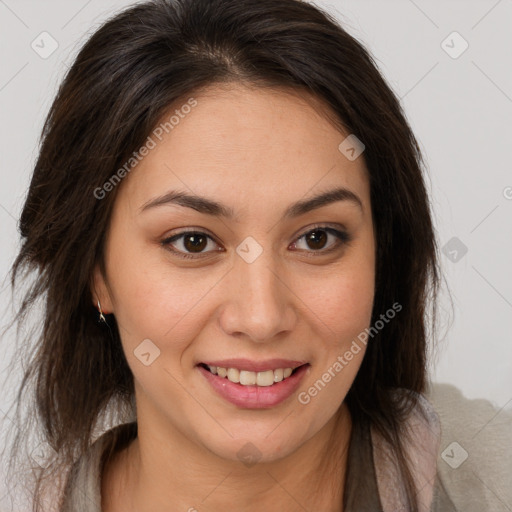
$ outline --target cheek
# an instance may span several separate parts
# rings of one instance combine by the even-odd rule
[[[301,278],[296,280],[294,290],[303,301],[307,307],[304,314],[312,318],[324,334],[321,338],[329,341],[325,348],[341,349],[370,324],[375,290],[373,262],[371,255],[358,255],[354,252],[350,258],[341,259],[338,265],[333,266],[328,272],[317,273],[309,272],[304,274]]]
[[[308,431],[311,435],[323,426],[338,410],[345,398],[360,368],[367,346],[357,338],[370,325],[373,302],[374,288],[373,279],[361,280],[360,276],[356,279],[342,278],[332,279],[328,287],[324,288],[324,294],[308,304],[314,313],[309,318],[317,317],[316,326],[320,334],[315,340],[315,346],[313,350],[313,364],[309,375],[297,396],[302,418],[305,424],[309,424]]]
[[[374,290],[373,281],[362,282],[361,279],[354,279],[350,276],[340,275],[329,279],[322,283],[318,280],[311,279],[309,282],[312,287],[316,286],[321,291],[300,296],[308,297],[306,301],[309,308],[333,333],[343,334],[358,326],[365,328],[370,320],[373,303]]]
[[[307,309],[309,317],[315,324],[319,336],[315,339],[314,364],[298,400],[305,408],[304,413],[314,418],[315,427],[321,425],[329,419],[339,407],[354,381],[363,359],[366,349],[362,334],[370,326],[375,290],[373,260],[372,252],[364,252],[341,261],[339,267],[328,276],[321,279],[313,275],[301,280],[300,296],[307,297]],[[314,294],[310,290],[318,290]]]
[[[331,279],[328,286],[323,287],[324,292],[316,298],[312,297],[308,304],[310,323],[314,325],[314,330],[318,333],[313,350],[314,363],[309,382],[322,381],[317,388],[322,391],[323,399],[330,400],[334,397],[342,398],[348,390],[357,373],[366,349],[366,344],[361,341],[361,334],[370,326],[373,303],[373,294],[374,288],[372,279],[367,281],[345,279],[341,277],[337,279]],[[323,384],[329,389],[325,392]],[[316,391],[312,391],[313,397]]]
[[[207,269],[174,269],[159,249],[139,247],[116,254],[112,253],[111,264],[108,270],[113,294],[115,314],[127,355],[129,360],[133,351],[144,339],[150,339],[163,351],[176,353],[184,348],[200,329],[207,315],[204,306],[208,303],[204,299],[220,279]]]

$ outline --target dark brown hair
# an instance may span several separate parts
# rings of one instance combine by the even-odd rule
[[[60,473],[88,448],[95,430],[106,411],[131,411],[134,389],[133,377],[123,353],[115,318],[110,314],[107,329],[98,323],[90,289],[92,271],[97,262],[103,268],[103,249],[117,187],[100,200],[94,194],[143,143],[171,105],[211,84],[237,82],[259,87],[294,88],[319,98],[345,133],[353,133],[366,145],[363,157],[369,172],[372,212],[376,235],[376,288],[372,324],[396,302],[403,308],[370,342],[361,367],[346,398],[356,428],[365,422],[374,426],[391,443],[397,455],[407,487],[410,510],[416,510],[415,493],[409,465],[403,451],[401,426],[426,386],[427,308],[435,302],[439,277],[436,246],[420,150],[397,99],[383,79],[371,55],[328,14],[307,3],[295,0],[154,0],[130,7],[103,24],[83,46],[63,81],[44,124],[41,145],[20,222],[22,246],[12,268],[11,282],[14,290],[24,278],[33,278],[23,297],[17,319],[20,326],[37,303],[43,307],[44,321],[39,332],[20,336],[28,357],[18,398],[19,431],[15,445],[19,450],[29,425],[38,424],[44,439],[55,451],[50,467],[37,473],[33,510],[39,510],[38,497],[45,480]],[[29,393],[30,408],[23,420],[19,412],[24,394]]]

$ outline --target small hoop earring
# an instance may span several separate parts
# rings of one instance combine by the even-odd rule
[[[106,320],[104,315],[103,314],[101,307],[100,301],[98,299],[97,303],[97,307],[99,312],[99,318],[102,322],[106,323]]]

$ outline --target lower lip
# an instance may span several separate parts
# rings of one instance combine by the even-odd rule
[[[225,378],[213,374],[201,366],[197,367],[216,392],[222,397],[233,404],[241,408],[256,409],[271,408],[283,402],[295,392],[309,368],[309,364],[305,364],[289,377],[278,383],[275,383],[271,386],[245,386],[238,383],[234,383]]]

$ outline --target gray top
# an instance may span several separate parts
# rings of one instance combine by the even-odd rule
[[[425,398],[421,395],[419,408],[423,408],[424,416],[416,409],[407,423],[412,436],[405,449],[413,462],[413,473],[420,503],[420,512],[455,512],[512,511],[512,412],[498,409],[486,400],[467,400],[453,385],[437,384],[432,386]],[[348,458],[347,488],[356,488],[357,492],[345,502],[345,512],[388,512],[405,511],[404,491],[393,454],[384,440],[373,428],[353,429]],[[93,443],[88,453],[76,462],[68,479],[61,512],[101,512],[101,474],[104,462],[109,453],[123,449],[137,436],[137,424],[133,422],[120,425],[108,431]],[[351,464],[355,457],[373,461],[371,474],[360,475],[349,469],[362,464]]]

